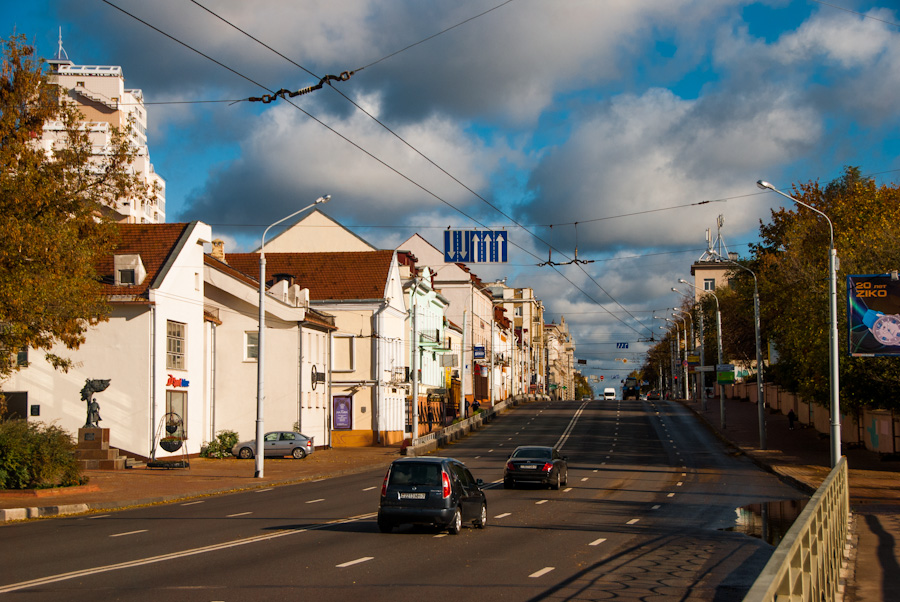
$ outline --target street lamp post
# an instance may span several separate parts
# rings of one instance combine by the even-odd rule
[[[767,450],[767,440],[766,431],[765,412],[764,389],[763,385],[764,371],[761,349],[758,280],[754,271],[730,259],[722,257],[716,253],[715,255],[720,259],[748,272],[753,276],[754,282],[754,311],[755,341],[757,365],[757,377],[759,437],[761,450]]]
[[[259,311],[257,351],[258,375],[257,401],[256,440],[255,467],[255,478],[264,478],[264,449],[263,445],[264,429],[264,368],[265,346],[265,298],[266,264],[264,249],[266,235],[269,229],[319,204],[328,202],[332,196],[326,195],[319,198],[313,203],[273,223],[264,230],[261,240],[259,265],[260,269],[259,288]]]
[[[672,313],[673,316],[681,320],[684,333],[684,352],[682,362],[682,371],[684,391],[684,396],[685,400],[689,399],[688,373],[687,364],[687,352],[688,348],[687,341],[687,324],[685,318],[678,318],[677,314]]]
[[[829,259],[829,298],[830,320],[829,362],[830,372],[831,457],[831,467],[836,466],[841,456],[839,392],[839,369],[837,316],[836,274],[838,261],[834,241],[834,228],[831,219],[823,212],[777,189],[771,183],[759,180],[756,185],[762,189],[767,189],[777,193],[786,198],[813,211],[826,219],[829,225],[830,240]]]
[[[688,350],[688,346],[686,342],[684,356],[685,364],[684,368],[685,380],[685,396],[687,400],[689,397],[689,393]],[[684,317],[690,320],[690,341],[691,349],[693,349],[694,342],[693,319],[689,312],[686,312],[678,308],[673,308],[674,311],[683,313]],[[673,313],[672,316],[683,320],[685,318],[679,318],[678,314]]]
[[[675,375],[677,372],[677,365],[681,363],[678,357],[680,351],[681,341],[680,335],[678,331],[678,323],[666,317],[652,316],[656,319],[662,319],[675,325],[676,333],[676,347],[673,353],[673,364],[672,368],[673,372],[673,380],[675,379]],[[686,384],[687,373],[687,369],[684,365],[686,363],[687,343],[687,330],[686,323],[682,318],[682,324],[685,336],[685,344],[684,363],[682,362],[683,371],[683,375]],[[687,386],[685,383],[685,399],[687,399]],[[677,388],[673,388],[673,393],[678,394],[679,392]]]
[[[718,298],[713,291],[702,291],[712,295],[716,303],[717,335],[717,352],[718,364],[722,365],[723,359],[722,334],[721,321],[721,315]],[[724,400],[724,387],[719,383],[720,411],[720,425],[723,430],[726,428],[726,410]],[[679,279],[680,283],[688,285],[697,290],[702,290],[691,283],[683,279]]]

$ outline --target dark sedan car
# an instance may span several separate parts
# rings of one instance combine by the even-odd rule
[[[425,524],[448,529],[451,534],[457,534],[464,523],[471,523],[477,528],[484,528],[487,519],[486,500],[482,479],[475,479],[465,465],[453,458],[428,457],[394,459],[384,479],[377,518],[378,528],[387,534],[400,524]]]
[[[558,489],[567,484],[567,458],[561,455],[557,449],[547,446],[520,446],[515,449],[507,461],[504,471],[504,488],[512,488],[518,483],[534,483]]]

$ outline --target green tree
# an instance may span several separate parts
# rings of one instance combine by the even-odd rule
[[[80,127],[82,116],[70,103],[61,102],[58,86],[48,82],[41,60],[34,58],[34,49],[26,44],[23,35],[1,40],[3,64],[0,76],[0,350],[0,382],[18,369],[16,352],[24,348],[44,350],[46,359],[56,368],[66,370],[73,362],[51,351],[60,343],[69,349],[78,349],[88,328],[107,318],[109,309],[101,295],[101,286],[95,267],[98,258],[110,252],[115,242],[116,225],[103,215],[116,198],[142,198],[151,194],[130,169],[135,152],[125,132],[114,128],[110,143],[99,154],[93,149],[86,128]],[[45,124],[52,121],[63,124],[60,134],[50,150],[41,144]]]
[[[830,238],[828,222],[807,208],[796,206],[773,211],[771,223],[761,225],[761,242],[754,250],[757,260],[764,327],[777,345],[780,359],[769,375],[806,398],[826,405],[829,395],[829,362],[828,253]],[[839,357],[841,388],[840,397],[844,410],[864,406],[900,409],[896,392],[900,387],[900,367],[894,358],[851,358],[847,356],[846,279],[849,274],[888,273],[900,264],[900,189],[895,185],[877,186],[873,179],[861,177],[859,168],[848,167],[842,176],[823,188],[817,182],[795,185],[791,195],[828,215],[834,225],[835,245],[840,262],[837,280]]]

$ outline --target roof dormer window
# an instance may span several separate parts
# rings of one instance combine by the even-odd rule
[[[134,254],[123,255],[114,255],[114,263],[115,285],[120,286],[133,286],[141,284],[147,275],[146,270],[142,262],[140,255]]]

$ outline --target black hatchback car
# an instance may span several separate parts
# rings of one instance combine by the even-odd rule
[[[549,446],[520,446],[513,451],[506,463],[504,471],[504,488],[512,488],[518,483],[533,483],[551,487],[558,490],[562,486],[567,485],[567,458],[561,455],[557,449]]]
[[[482,479],[475,479],[463,463],[451,458],[432,457],[394,459],[388,470],[383,482],[377,519],[379,529],[387,534],[400,524],[414,524],[431,525],[448,530],[452,534],[457,534],[464,523],[472,523],[475,528],[484,528],[487,516],[485,496]]]

